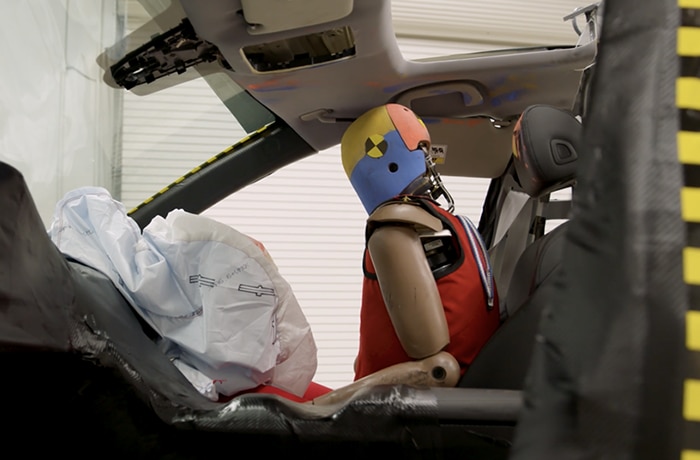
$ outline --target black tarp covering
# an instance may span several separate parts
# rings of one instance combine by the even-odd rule
[[[56,305],[68,306],[72,301],[74,293],[69,281],[67,265],[51,241],[47,238],[31,197],[22,177],[13,169],[4,165],[0,169],[0,284],[0,344],[1,348],[28,346],[52,350],[67,351],[70,345],[70,311],[66,308],[56,309]],[[42,233],[37,239],[37,230]]]
[[[201,396],[159,350],[150,332],[106,276],[90,268],[63,258],[48,237],[20,172],[0,161],[0,349],[2,418],[9,428],[3,447],[11,451],[21,447],[23,456],[41,454],[117,458],[200,458],[253,451],[256,457],[303,455],[307,457],[390,455],[405,458],[460,458],[467,453],[475,458],[506,459],[518,399],[498,393],[453,395],[402,386],[369,388],[344,405],[320,407],[292,402],[272,395],[254,394],[240,396],[227,403],[214,403]],[[454,401],[443,413],[452,421],[441,423],[438,399]],[[461,410],[462,399],[476,402]],[[27,437],[36,437],[39,442],[27,442]]]
[[[525,393],[525,408],[519,423],[511,457],[515,460],[546,459],[680,459],[684,333],[684,315],[687,305],[681,259],[685,236],[679,208],[679,188],[682,178],[676,152],[677,112],[673,93],[678,70],[675,42],[680,13],[676,0],[608,0],[604,6],[601,42],[592,81],[588,111],[583,117],[584,135],[573,214],[564,250],[563,273],[544,313]]]

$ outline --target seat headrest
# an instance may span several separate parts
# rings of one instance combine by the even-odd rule
[[[543,105],[533,105],[523,111],[513,131],[513,143],[514,165],[521,186],[526,193],[535,198],[545,192],[549,192],[572,181],[575,176],[577,159],[582,135],[582,126],[572,113],[555,107]]]

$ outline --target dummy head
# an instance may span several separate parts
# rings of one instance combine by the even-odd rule
[[[409,108],[396,104],[387,104],[368,111],[353,122],[343,135],[341,142],[342,161],[346,174],[367,212],[371,213],[379,204],[400,194],[428,195],[435,199],[442,195],[447,197],[451,208],[451,199],[444,189],[428,153],[430,148],[430,136],[424,124]]]

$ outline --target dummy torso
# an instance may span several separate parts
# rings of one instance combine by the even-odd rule
[[[370,216],[367,230],[368,248],[365,252],[363,263],[364,278],[361,313],[359,353],[356,363],[356,380],[391,365],[425,357],[411,351],[412,342],[427,340],[434,334],[439,335],[438,326],[432,327],[424,320],[408,311],[389,313],[391,308],[398,309],[405,307],[407,302],[387,308],[387,304],[395,303],[397,289],[410,293],[424,282],[436,284],[449,332],[449,342],[444,349],[456,358],[463,373],[484,344],[500,324],[498,300],[494,290],[488,292],[479,273],[479,265],[486,265],[485,255],[479,244],[470,241],[468,224],[428,199],[405,198],[388,203],[394,207],[388,214],[386,205],[379,208]],[[391,250],[386,251],[386,244],[378,257],[372,249],[372,239],[379,228],[397,227],[416,232],[424,253],[414,255],[423,259],[410,264],[403,260],[394,265],[390,275],[380,273],[374,268],[377,257],[392,259]],[[442,248],[443,255],[433,255],[430,250],[435,247],[437,239],[429,236],[439,233],[411,220],[423,220],[419,213],[424,213],[450,233],[436,245],[452,246]],[[402,330],[415,327],[414,339],[399,340]],[[407,220],[396,206],[411,206],[411,215],[416,217]],[[406,257],[405,247],[397,247],[395,257]],[[402,315],[408,324],[397,324],[397,317]],[[387,282],[382,276],[390,276],[395,282]],[[425,354],[432,354],[440,350],[426,350]],[[431,308],[431,305],[418,305],[417,308]],[[429,277],[429,280],[416,279],[416,276]],[[426,276],[425,266],[431,273]],[[392,221],[392,215],[399,216]]]

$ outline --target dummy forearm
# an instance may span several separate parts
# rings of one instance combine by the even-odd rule
[[[330,392],[311,401],[313,405],[334,404],[346,401],[359,391],[379,385],[392,385],[403,384],[422,387],[452,387],[457,384],[460,373],[459,363],[452,355],[446,352],[442,352],[421,360],[401,363],[391,366],[369,375],[350,384]]]
[[[378,227],[369,239],[368,247],[386,306],[396,333],[406,353],[414,359],[420,359],[437,353],[449,343],[449,333],[440,296],[417,233],[413,227],[390,225]]]

